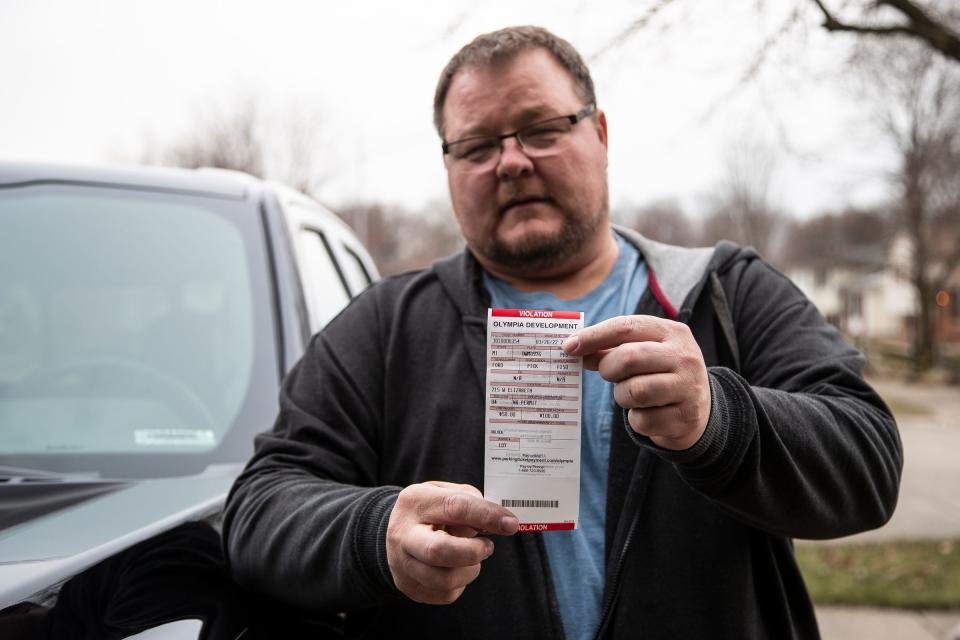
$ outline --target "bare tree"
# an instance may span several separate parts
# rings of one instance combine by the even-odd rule
[[[448,205],[433,202],[419,211],[410,211],[401,207],[389,206],[377,203],[347,205],[339,208],[339,215],[359,233],[366,229],[366,246],[383,274],[388,275],[428,266],[432,261],[450,254],[462,247],[463,241]]]
[[[334,166],[329,160],[332,144],[320,138],[324,131],[322,119],[316,111],[309,111],[299,105],[291,104],[273,114],[268,113],[252,93],[233,98],[227,106],[208,106],[204,112],[199,113],[185,132],[162,145],[147,144],[138,161],[145,163],[189,168],[212,167],[242,171],[261,178],[274,179],[313,196],[331,173],[321,168],[321,159],[327,159],[323,166]]]
[[[885,48],[862,46],[855,60],[865,79],[865,92],[875,106],[881,131],[897,150],[900,159],[898,168],[891,177],[898,192],[898,200],[895,207],[898,228],[909,237],[912,250],[910,265],[905,275],[915,288],[917,302],[913,350],[916,367],[921,370],[933,365],[936,357],[935,300],[937,292],[945,288],[951,275],[960,265],[960,67],[927,49],[914,46],[902,46],[895,52]]]
[[[657,201],[641,206],[615,212],[611,216],[619,223],[638,231],[646,237],[667,243],[683,246],[695,246],[700,239],[690,219],[677,201],[671,199]]]
[[[725,159],[725,173],[711,197],[712,202],[702,227],[702,242],[709,244],[722,239],[727,239],[756,248],[761,253],[771,258],[775,252],[777,236],[786,218],[774,205],[771,192],[777,163],[776,151],[764,142],[743,136],[728,147]]]
[[[823,27],[829,31],[848,32],[873,36],[909,36],[948,57],[960,63],[960,38],[955,27],[960,20],[960,10],[956,7],[939,8],[933,3],[922,3],[909,0],[873,0],[846,4],[847,9],[853,4],[853,15],[841,18],[821,0],[810,0],[817,6],[824,18]]]
[[[232,104],[230,109],[198,116],[194,124],[179,139],[161,146],[146,149],[141,158],[142,162],[190,168],[215,167],[243,171],[259,177],[264,177],[264,162],[265,150],[259,112],[256,101],[252,96],[246,96]]]
[[[703,116],[704,120],[709,119],[740,92],[759,78],[764,67],[786,46],[798,47],[804,41],[807,30],[817,24],[831,32],[842,32],[886,42],[888,46],[897,47],[904,41],[913,41],[956,62],[960,62],[960,6],[953,0],[795,0],[789,5],[761,0],[755,0],[754,5],[758,17],[782,11],[780,18],[772,25],[755,24],[759,40],[752,55],[739,71],[736,80],[725,92],[710,103]],[[591,58],[593,63],[616,49],[624,47],[643,33],[670,30],[678,20],[689,20],[696,12],[694,2],[687,3],[688,13],[679,18],[665,9],[682,4],[673,0],[653,0],[623,29],[601,45]],[[788,36],[801,35],[800,42]]]
[[[863,263],[867,257],[877,266],[885,264],[886,251],[894,228],[888,212],[877,210],[863,210],[855,208],[848,208],[836,213],[824,213],[809,219],[793,221],[786,229],[783,257],[783,264],[789,266],[811,266],[823,263],[834,264],[838,262]]]
[[[273,143],[265,146],[271,152],[265,167],[268,176],[307,194],[316,196],[322,187],[335,173],[334,167],[340,164],[333,161],[335,143],[329,127],[325,126],[325,120],[322,112],[296,104],[290,104],[273,119],[269,128],[277,133]]]
[[[393,232],[394,225],[407,216],[407,212],[397,207],[389,207],[381,203],[355,203],[342,206],[336,208],[337,214],[361,236],[365,245],[382,273],[388,275],[402,270],[402,255],[403,246],[397,234]]]
[[[960,9],[953,0],[796,0],[785,22],[764,34],[763,42],[745,78],[752,77],[764,62],[770,49],[788,32],[800,28],[809,21],[811,14],[820,19],[820,26],[830,32],[844,32],[874,38],[908,38],[955,61],[960,61]],[[674,3],[674,0],[657,0],[646,7],[642,13],[601,47],[591,58],[594,62],[611,50],[626,44],[639,33],[650,28],[665,8]],[[765,0],[758,0],[755,4],[758,10],[764,11],[769,3]]]
[[[892,181],[898,192],[896,206],[898,228],[909,236],[914,251],[908,276],[917,293],[916,326],[913,345],[916,365],[921,369],[931,365],[935,355],[934,298],[960,264],[960,133],[960,104],[956,76],[960,71],[960,5],[954,0],[794,0],[793,10],[775,31],[767,31],[751,65],[740,76],[736,90],[753,81],[774,47],[788,42],[784,36],[817,22],[829,32],[844,32],[854,35],[859,59],[853,67],[840,66],[847,81],[862,75],[866,66],[873,99],[881,115],[876,120],[887,141],[893,145],[901,160]],[[706,232],[716,237],[725,236],[760,247],[769,227],[762,215],[755,226],[748,215],[737,220],[737,209],[729,205],[739,200],[727,184],[705,222]],[[661,14],[648,12],[636,23],[642,27]],[[865,65],[862,50],[870,50],[873,64]],[[760,10],[772,5],[764,0],[757,0],[756,7]],[[612,44],[623,45],[623,37]],[[727,102],[733,92],[720,99]]]

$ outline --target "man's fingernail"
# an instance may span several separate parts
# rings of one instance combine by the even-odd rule
[[[486,548],[484,552],[484,559],[489,558],[493,553],[495,549],[494,543],[488,539]]]
[[[580,339],[578,335],[575,334],[570,336],[563,342],[562,347],[563,351],[570,353],[575,351],[579,348],[580,344]]]
[[[500,521],[500,527],[505,533],[510,534],[514,533],[518,530],[519,526],[519,522],[516,517],[508,516],[503,516]]]

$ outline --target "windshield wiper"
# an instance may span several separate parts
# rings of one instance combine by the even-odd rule
[[[83,472],[61,472],[46,470],[32,469],[12,466],[0,465],[0,484],[10,484],[40,482],[96,481],[100,478],[100,473],[95,471]]]
[[[30,481],[40,476],[11,476],[12,481],[4,477],[5,482],[0,482],[0,531],[108,494],[123,488],[130,483],[81,477],[74,475],[64,479],[57,475],[49,475],[42,479]],[[11,468],[0,466],[0,470]]]

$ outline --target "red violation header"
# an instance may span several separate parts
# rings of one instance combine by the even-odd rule
[[[567,522],[565,523],[521,523],[519,526],[519,532],[532,532],[543,531],[566,530],[575,530],[575,524],[571,522]]]
[[[495,308],[491,310],[491,316],[496,317],[533,318],[564,319],[580,319],[583,312],[569,311],[535,310],[517,309],[503,309]]]

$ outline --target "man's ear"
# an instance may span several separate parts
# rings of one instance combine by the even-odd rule
[[[595,114],[594,118],[595,122],[595,127],[601,144],[606,148],[608,148],[608,135],[606,115],[604,111],[598,109]]]

